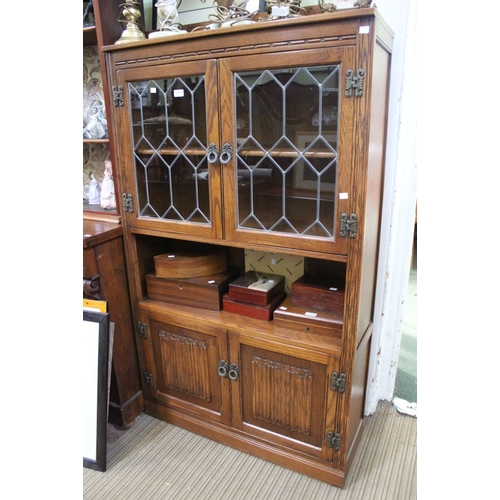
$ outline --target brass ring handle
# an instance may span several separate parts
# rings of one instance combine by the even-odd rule
[[[227,368],[228,368],[227,364],[224,360],[220,360],[219,363],[218,368],[218,372],[219,376],[224,377],[227,375]]]
[[[214,163],[217,161],[219,153],[218,147],[213,143],[211,143],[207,149],[207,159],[209,163]]]
[[[239,374],[239,367],[234,363],[233,362],[230,366],[229,371],[229,378],[234,381],[235,380],[238,378]]]
[[[230,144],[229,143],[225,143],[222,148],[222,152],[220,156],[220,163],[222,164],[226,164],[230,162],[232,158],[233,154],[233,150]]]

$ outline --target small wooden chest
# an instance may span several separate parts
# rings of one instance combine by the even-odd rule
[[[335,315],[323,312],[316,309],[309,309],[296,306],[292,303],[291,297],[288,297],[274,312],[274,323],[275,327],[300,331],[316,334],[326,335],[338,338],[341,338],[342,334],[343,321],[341,315]]]
[[[224,272],[228,268],[227,259],[227,254],[223,252],[205,253],[185,252],[156,255],[154,259],[156,276],[166,278],[191,278],[203,276],[208,276]]]
[[[272,300],[269,304],[263,305],[253,304],[246,302],[234,300],[229,295],[229,293],[223,296],[223,310],[233,313],[253,318],[267,321],[271,321],[273,316],[273,312],[286,297],[286,292],[279,292]]]
[[[293,305],[307,309],[311,309],[337,315],[343,315],[345,290],[344,283],[335,282],[335,280],[318,279],[308,275],[304,275],[291,285],[291,301]]]
[[[248,271],[238,278],[229,285],[229,297],[234,300],[246,302],[259,305],[267,305],[279,294],[284,291],[284,276],[252,271]]]
[[[222,295],[228,291],[229,283],[237,277],[239,273],[238,269],[230,268],[224,272],[202,277],[180,279],[162,278],[157,277],[153,272],[146,275],[147,292],[148,296],[151,300],[156,300],[173,304],[184,305],[211,310],[222,310]]]

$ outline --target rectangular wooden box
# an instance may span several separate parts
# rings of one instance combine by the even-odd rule
[[[274,312],[274,323],[275,327],[294,330],[309,333],[325,335],[341,338],[342,334],[343,321],[341,315],[335,315],[312,309],[303,308],[296,306],[292,303],[291,297],[288,297]]]
[[[229,297],[234,300],[246,302],[259,305],[267,305],[279,294],[284,291],[284,276],[253,271],[248,271],[230,284],[229,285]]]
[[[223,310],[233,313],[253,318],[267,321],[271,321],[273,316],[273,312],[286,297],[286,292],[280,292],[268,305],[260,305],[234,300],[227,293],[223,297]]]
[[[311,309],[337,315],[343,315],[345,290],[344,283],[340,283],[335,280],[320,279],[305,275],[291,284],[291,301],[293,305],[307,309]]]
[[[238,276],[240,270],[231,268],[224,272],[208,276],[182,279],[159,278],[153,273],[146,274],[146,281],[148,298],[152,300],[156,300],[173,304],[184,305],[211,310],[222,310],[222,295],[228,291],[229,283]]]

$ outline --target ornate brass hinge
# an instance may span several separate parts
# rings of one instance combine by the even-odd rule
[[[338,374],[337,372],[333,372],[331,376],[330,385],[331,390],[333,391],[337,391],[341,393],[345,392],[346,381],[346,377],[345,373],[342,373]]]
[[[152,374],[148,372],[144,372],[144,376],[145,384],[149,387],[153,387],[153,378]]]
[[[340,220],[340,236],[343,238],[347,237],[347,234],[349,234],[349,237],[352,238],[356,237],[357,233],[357,214],[351,214],[348,219],[348,215],[345,213],[341,213]]]
[[[114,106],[115,107],[123,107],[124,105],[123,92],[123,86],[113,86]]]
[[[328,448],[332,448],[336,451],[340,450],[341,435],[337,433],[338,434],[334,434],[332,430],[327,433],[326,441],[326,445]]]
[[[137,322],[137,333],[140,338],[147,339],[147,329],[145,324],[140,322]]]
[[[346,75],[345,96],[348,98],[352,97],[354,88],[354,94],[357,98],[363,96],[364,80],[365,71],[362,69],[358,69],[355,76],[353,69],[349,69],[346,71]]]
[[[123,193],[122,195],[123,203],[123,208],[124,212],[128,212],[127,211],[132,213],[134,209],[133,206],[133,201],[132,194]]]

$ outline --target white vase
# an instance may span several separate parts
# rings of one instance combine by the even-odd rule
[[[154,5],[157,9],[157,29],[162,30],[170,26],[178,24],[179,20],[178,12],[178,8],[183,0],[160,0]]]

